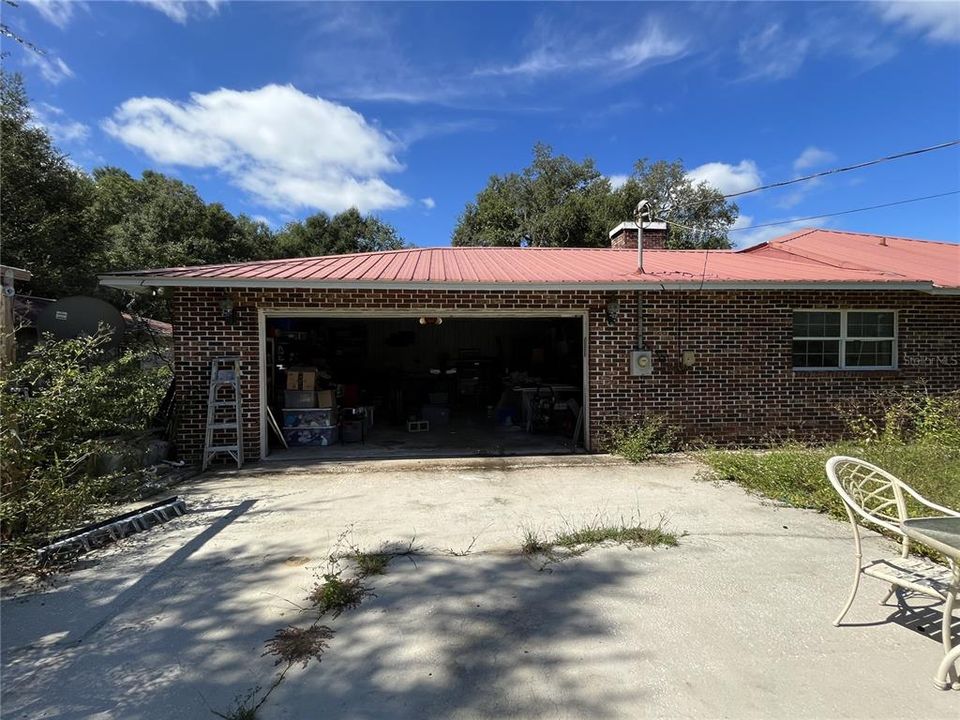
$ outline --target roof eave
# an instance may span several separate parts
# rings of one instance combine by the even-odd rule
[[[148,292],[161,287],[254,289],[260,288],[359,289],[403,290],[453,290],[466,291],[505,290],[647,290],[670,289],[737,290],[883,290],[916,291],[934,294],[960,294],[960,287],[952,288],[939,287],[928,281],[848,281],[826,280],[800,281],[749,280],[701,281],[697,279],[680,281],[674,280],[643,280],[586,282],[504,282],[356,281],[214,278],[172,278],[156,276],[103,275],[98,278],[101,285],[133,292]]]

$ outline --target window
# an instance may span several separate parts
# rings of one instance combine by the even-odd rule
[[[793,368],[798,369],[891,369],[896,367],[896,316],[894,311],[817,310],[813,311],[795,311],[793,323]]]

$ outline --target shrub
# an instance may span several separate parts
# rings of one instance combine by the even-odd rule
[[[656,454],[671,452],[679,448],[679,431],[660,416],[647,416],[638,421],[625,426],[616,427],[609,429],[604,444],[606,449],[632,462],[641,462]]]
[[[54,535],[93,519],[98,506],[126,491],[138,479],[136,471],[124,471],[124,457],[132,458],[130,441],[145,433],[169,383],[168,369],[143,370],[141,366],[142,354],[132,350],[113,357],[107,351],[108,336],[102,332],[90,337],[63,341],[46,339],[34,347],[24,361],[3,368],[0,386],[0,531],[4,574],[17,573],[29,569],[35,548]]]

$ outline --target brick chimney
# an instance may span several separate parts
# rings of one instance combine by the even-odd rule
[[[610,231],[611,249],[637,249],[638,237],[638,226],[636,222],[627,221],[621,223]],[[667,222],[649,221],[643,224],[643,241],[644,249],[665,249],[668,236]]]

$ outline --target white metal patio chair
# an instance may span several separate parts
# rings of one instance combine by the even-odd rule
[[[909,518],[907,503],[908,497],[933,513],[923,513],[960,517],[960,512],[932,503],[895,476],[868,462],[848,456],[834,456],[827,461],[826,470],[829,480],[842,499],[849,519],[853,527],[856,566],[853,586],[847,602],[833,624],[838,627],[852,605],[858,590],[861,574],[889,583],[890,588],[879,604],[884,605],[898,587],[926,595],[944,602],[943,642],[946,653],[951,649],[950,627],[955,596],[960,589],[952,559],[949,568],[925,559],[909,556],[910,541],[898,524]],[[901,550],[899,556],[880,558],[863,563],[859,525],[865,521],[887,530],[900,538]]]

